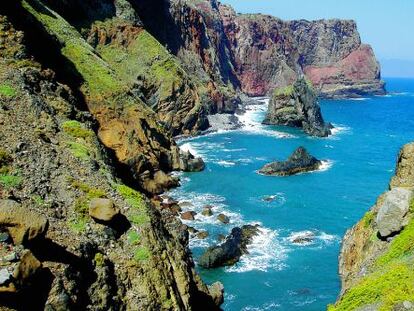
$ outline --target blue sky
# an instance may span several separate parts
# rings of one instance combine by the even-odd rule
[[[363,42],[368,43],[372,45],[378,58],[382,60],[399,59],[395,66],[412,66],[412,76],[414,76],[414,0],[221,0],[222,3],[229,4],[233,6],[237,12],[244,13],[263,13],[273,15],[287,20],[294,19],[306,19],[311,20],[325,18],[337,18],[352,19],[356,20]],[[404,72],[407,73],[407,68],[404,68]]]

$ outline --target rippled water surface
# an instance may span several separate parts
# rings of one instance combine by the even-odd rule
[[[335,301],[340,288],[340,282],[337,271],[340,241],[347,228],[353,225],[375,201],[376,197],[385,190],[393,171],[398,150],[404,144],[414,139],[414,80],[388,79],[389,96],[373,97],[356,100],[323,101],[321,105],[324,117],[336,126],[334,135],[326,139],[310,138],[299,131],[280,127],[264,126],[260,124],[266,108],[265,104],[254,106],[240,119],[245,124],[241,130],[218,133],[181,141],[182,146],[203,157],[207,164],[205,172],[182,174],[182,187],[173,190],[170,194],[181,201],[191,201],[195,206],[187,208],[198,212],[196,220],[185,223],[201,230],[207,230],[210,235],[206,240],[192,239],[190,245],[196,261],[205,248],[216,243],[218,234],[228,234],[232,227],[250,223],[261,224],[261,234],[255,238],[249,249],[249,254],[242,257],[240,262],[232,267],[210,270],[198,269],[207,284],[219,280],[224,284],[226,293],[223,310],[324,310],[327,304]],[[306,147],[311,154],[325,162],[320,171],[289,177],[270,177],[258,175],[256,171],[270,161],[286,159],[300,145]],[[306,245],[294,245],[291,241],[296,237],[310,231],[315,235],[315,241]],[[200,214],[205,204],[213,205],[214,217],[205,217]],[[220,223],[215,218],[220,212],[228,215],[231,221],[227,226]],[[269,202],[263,199],[270,196],[274,199]]]

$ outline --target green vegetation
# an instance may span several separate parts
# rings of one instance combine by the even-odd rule
[[[102,253],[98,252],[97,252],[94,257],[94,259],[96,266],[100,266],[100,267],[104,266],[105,261],[104,256]]]
[[[90,130],[85,128],[84,125],[79,122],[74,120],[69,120],[71,121],[67,121],[62,124],[63,131],[69,135],[76,138],[88,138],[93,136],[95,134]]]
[[[289,86],[277,88],[274,92],[274,96],[290,96],[292,95],[294,91],[294,87],[293,85],[289,85]]]
[[[128,218],[130,222],[137,226],[143,226],[150,223],[150,218],[147,213],[146,207],[146,203],[142,194],[135,190],[125,185],[117,185],[116,188],[118,192],[124,199],[132,208],[129,212]]]
[[[364,216],[362,219],[362,222],[365,228],[369,228],[372,223],[374,219],[374,213],[372,211],[368,211]]]
[[[134,260],[138,262],[140,262],[145,261],[149,259],[151,255],[150,251],[145,247],[140,247],[136,249],[134,253]]]
[[[9,173],[10,171],[9,163],[10,164],[12,160],[12,159],[8,152],[5,150],[0,148],[0,175],[5,175]]]
[[[289,107],[284,107],[277,110],[277,114],[289,114],[294,113],[296,112],[296,108],[292,106],[287,106]]]
[[[410,202],[409,208],[409,212],[414,215],[414,198],[412,198]]]
[[[127,238],[128,236],[128,242],[132,245],[136,244],[140,241],[141,237],[140,236],[135,230],[131,229],[128,233]]]
[[[69,179],[71,186],[85,193],[87,198],[89,199],[96,198],[102,198],[106,197],[106,193],[103,189],[93,187],[83,182],[76,180],[71,177]]]
[[[414,249],[414,220],[411,221],[404,229],[400,234],[393,239],[386,253],[381,256],[377,260],[375,264],[377,266],[384,266],[388,264],[392,261],[397,259],[404,260],[408,256],[412,256]]]
[[[0,174],[0,184],[6,188],[7,189],[18,187],[22,182],[22,178],[20,176],[7,174]]]
[[[78,218],[73,218],[69,220],[69,226],[74,232],[78,233],[82,233],[86,228],[87,220],[86,218],[76,217]]]
[[[15,88],[7,84],[3,84],[5,83],[1,84],[0,85],[0,95],[6,97],[13,97],[15,96],[17,92],[16,92]]]
[[[124,91],[124,83],[114,75],[112,70],[99,56],[95,54],[93,48],[81,37],[80,33],[65,20],[47,7],[42,3],[37,0],[28,1],[22,0],[22,6],[41,23],[50,34],[55,36],[62,44],[61,53],[74,65],[76,69],[81,75],[85,82],[84,86],[89,93],[96,100],[106,98],[108,95],[119,94]]]
[[[412,265],[400,263],[394,263],[389,265],[384,269],[371,274],[365,277],[357,284],[347,291],[340,301],[334,306],[332,305],[328,307],[328,311],[351,311],[363,306],[376,303],[380,304],[379,311],[391,311],[395,305],[401,302],[414,300],[414,270]]]
[[[33,195],[32,197],[32,200],[35,204],[39,206],[43,206],[45,203],[45,201],[41,196],[36,194],[37,195]]]
[[[89,148],[83,144],[82,143],[74,142],[66,142],[66,143],[69,148],[71,152],[75,157],[85,161],[89,159],[90,159],[90,155]]]
[[[414,259],[413,255],[414,247],[414,220],[412,220],[401,233],[392,240],[387,251],[375,261],[371,273],[366,276],[358,283],[346,292],[340,301],[334,306],[330,306],[328,310],[333,311],[340,311],[355,310],[362,306],[372,304],[379,304],[379,310],[384,311],[392,310],[396,304],[406,301],[414,301]],[[370,223],[373,217],[372,212],[368,212],[363,219],[364,225]]]

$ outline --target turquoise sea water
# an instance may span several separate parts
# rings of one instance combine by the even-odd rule
[[[357,100],[322,101],[321,105],[324,117],[335,125],[337,130],[333,136],[325,139],[309,138],[298,130],[259,125],[264,115],[265,105],[252,107],[241,119],[245,124],[244,129],[203,136],[180,142],[183,147],[191,150],[205,159],[207,167],[204,172],[181,175],[183,185],[169,194],[182,201],[191,201],[195,205],[189,209],[201,212],[203,204],[212,204],[216,215],[222,211],[230,217],[231,223],[227,225],[220,224],[214,217],[196,216],[196,220],[186,224],[210,232],[209,238],[205,240],[192,239],[190,245],[196,260],[206,246],[217,243],[217,234],[228,234],[232,227],[249,223],[260,223],[262,231],[249,248],[250,254],[244,256],[236,266],[211,270],[198,269],[207,284],[219,280],[225,285],[225,297],[224,310],[325,310],[327,304],[334,302],[340,290],[340,281],[338,275],[338,255],[342,236],[374,203],[378,195],[386,189],[393,172],[398,151],[403,144],[414,140],[414,80],[396,79],[387,79],[387,90],[391,93],[383,97],[373,97]],[[299,145],[305,146],[312,155],[324,161],[324,170],[290,177],[268,177],[259,175],[255,172],[269,161],[285,159]],[[316,234],[315,242],[307,245],[298,246],[291,243],[292,237],[309,230]],[[262,199],[274,195],[274,200],[268,203]]]

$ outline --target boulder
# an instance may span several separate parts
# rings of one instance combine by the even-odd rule
[[[189,211],[181,213],[181,219],[186,220],[192,220],[196,219],[194,217],[197,213],[193,211]]]
[[[395,234],[401,231],[408,223],[408,219],[405,217],[409,211],[410,202],[412,198],[412,191],[404,188],[400,188],[396,187],[398,188],[394,188],[385,194],[384,201],[380,207],[376,219],[376,223],[378,230],[379,234],[382,238],[386,238]]]
[[[223,266],[227,266],[235,264],[239,260],[242,255],[247,253],[247,247],[251,242],[254,236],[256,236],[259,232],[258,226],[249,225],[245,225],[240,228],[238,227],[233,228],[230,234],[226,239],[224,243],[208,248],[202,255],[199,260],[199,265],[205,268],[213,268]]]
[[[221,213],[221,215],[220,213],[217,217],[217,220],[223,223],[224,224],[228,224],[230,221],[229,217]]]
[[[211,216],[213,215],[212,208],[212,207],[208,205],[209,206],[206,206],[203,208],[202,215],[207,216]]]
[[[90,201],[89,206],[89,215],[93,218],[100,221],[106,222],[110,222],[115,216],[119,214],[119,209],[115,207],[115,206],[112,200],[108,199],[100,198],[95,198]]]
[[[24,244],[34,239],[44,237],[48,228],[48,221],[45,217],[22,206],[17,202],[10,200],[0,200],[0,226],[7,230],[15,245]]]
[[[210,234],[206,231],[201,231],[197,233],[196,236],[197,238],[202,239],[206,239],[209,235]]]
[[[311,231],[306,231],[291,235],[288,239],[291,243],[296,244],[308,244],[313,242],[315,238],[315,233]]]
[[[180,167],[183,171],[190,172],[198,172],[204,170],[205,166],[205,164],[201,157],[199,157],[195,158],[190,152],[191,151],[181,151],[180,154]]]
[[[210,294],[213,298],[215,305],[220,306],[224,301],[224,287],[222,283],[220,282],[216,282],[208,286],[209,292]]]
[[[274,162],[267,164],[259,170],[259,173],[264,175],[279,176],[288,176],[300,173],[312,171],[319,169],[319,168],[322,163],[321,161],[310,155],[304,147],[298,147],[293,153],[286,161]]]
[[[32,254],[30,250],[24,249],[19,255],[19,261],[4,268],[0,269],[0,293],[13,293],[18,291],[22,288],[30,283],[31,278],[41,269],[42,265],[38,259]]]

